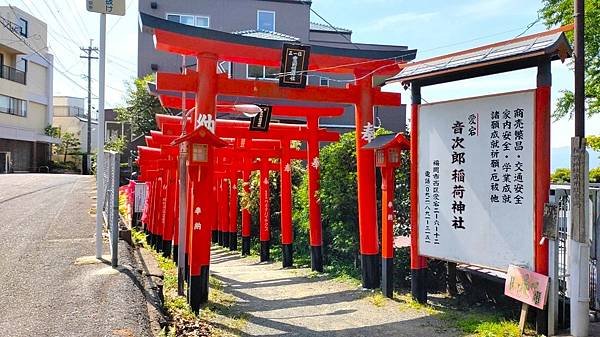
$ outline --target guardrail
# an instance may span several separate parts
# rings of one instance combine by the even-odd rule
[[[111,257],[111,266],[115,269],[118,265],[118,251],[119,229],[119,191],[120,169],[120,154],[112,151],[105,151],[104,154],[104,173],[103,200],[102,215],[104,220],[104,224],[108,229],[109,233],[109,237]]]
[[[20,83],[24,85],[26,84],[26,72],[10,67],[6,65],[2,65],[0,69],[0,78],[2,78],[19,83]]]

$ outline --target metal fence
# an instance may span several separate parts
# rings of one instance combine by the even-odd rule
[[[103,201],[102,214],[104,221],[104,225],[108,228],[111,257],[111,264],[114,269],[118,264],[118,250],[119,228],[119,191],[120,169],[120,154],[115,152],[105,151],[104,154],[104,172]]]
[[[570,205],[570,192],[568,188],[558,188],[551,191],[551,202],[557,205],[558,212],[556,240],[550,240],[550,273],[556,281],[551,287],[550,292],[556,293],[556,297],[550,296],[554,303],[549,303],[549,305],[553,305],[555,309],[556,324],[559,329],[565,329],[569,327],[570,295],[569,290],[569,266],[567,254],[568,250],[570,231],[571,214]],[[590,232],[591,236],[589,274],[589,287],[590,309],[595,312],[600,311],[600,293],[598,293],[598,275],[597,262],[599,246],[597,233],[599,230],[598,225],[600,217],[600,191],[590,189]]]

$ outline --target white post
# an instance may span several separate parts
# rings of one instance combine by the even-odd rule
[[[103,245],[102,240],[102,233],[103,223],[102,210],[104,199],[104,151],[104,141],[105,113],[104,109],[105,93],[105,73],[106,51],[106,14],[102,13],[100,17],[100,45],[99,76],[99,98],[97,144],[97,158],[96,167],[97,189],[96,231],[96,258],[100,259],[102,256]]]
[[[589,265],[590,257],[589,226],[589,200],[588,155],[586,148],[585,138],[572,137],[572,155],[571,204],[572,215],[571,220],[571,228],[568,247],[569,284],[571,335],[575,337],[583,337],[588,336],[589,330]]]

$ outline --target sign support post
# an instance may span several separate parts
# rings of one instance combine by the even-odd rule
[[[418,249],[419,235],[419,207],[418,203],[419,195],[418,184],[419,186],[418,164],[419,160],[418,153],[419,144],[418,139],[419,117],[418,119],[419,106],[421,103],[421,88],[417,83],[412,83],[411,90],[411,99],[412,103],[411,112],[411,136],[410,141],[411,151],[411,173],[410,182],[411,188],[410,192],[411,206],[410,217],[411,221],[411,248],[411,293],[413,298],[420,303],[427,303],[427,289],[426,284],[427,262],[425,258],[419,255],[419,247]]]
[[[586,150],[585,131],[585,77],[584,64],[585,60],[584,41],[584,0],[575,0],[574,4],[575,40],[575,91],[574,95],[575,113],[575,135],[572,139],[571,144],[572,159],[571,164],[571,207],[572,211],[571,224],[571,234],[569,242],[570,285],[574,288],[570,291],[571,297],[571,309],[570,313],[571,327],[570,332],[574,337],[587,336],[589,331],[589,261],[590,257],[589,234],[587,230],[589,199],[588,164],[588,155]]]
[[[99,75],[99,105],[97,143],[98,144],[96,166],[97,188],[96,228],[96,258],[100,259],[102,256],[103,245],[102,240],[102,227],[103,229],[102,209],[104,201],[104,195],[102,195],[101,191],[104,184],[104,133],[105,113],[104,109],[105,95],[105,75],[106,53],[106,14],[102,13],[100,16],[100,44]]]

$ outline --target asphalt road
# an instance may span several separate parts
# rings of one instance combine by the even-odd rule
[[[89,212],[94,203],[93,177],[71,175],[14,174],[0,176],[0,335],[13,337],[52,336],[150,336],[146,305],[139,281],[138,269],[126,244],[121,242],[119,256],[121,267],[116,271],[105,264],[75,264],[78,258],[94,255],[94,218]],[[105,255],[109,251],[105,245]]]

